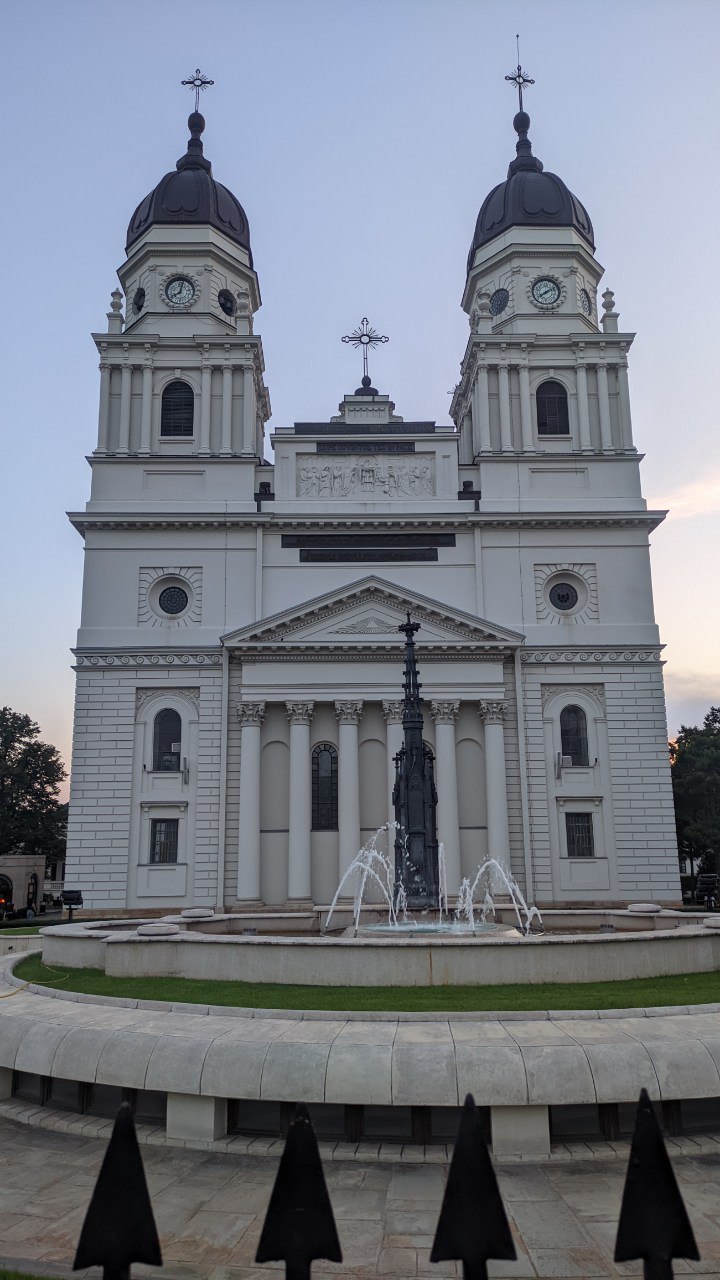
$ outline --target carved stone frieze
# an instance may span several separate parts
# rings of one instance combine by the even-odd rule
[[[339,724],[358,724],[362,715],[363,704],[361,700],[355,700],[351,701],[335,701],[335,712]]]
[[[661,662],[661,651],[654,649],[617,649],[613,648],[595,649],[590,648],[576,649],[548,649],[526,650],[520,653],[522,664],[540,663],[545,664],[574,663],[630,663],[639,662],[644,663]]]
[[[154,667],[163,666],[219,666],[222,661],[220,653],[206,653],[186,652],[136,653],[111,653],[79,654],[76,659],[76,667],[81,668],[100,668],[144,666]]]
[[[388,455],[368,453],[325,458],[314,454],[299,454],[296,463],[297,496],[309,498],[383,497],[389,499],[416,496],[434,496],[436,491],[434,456],[429,454]]]
[[[241,726],[254,726],[258,727],[262,725],[265,715],[265,701],[258,702],[241,702],[237,704],[237,715]]]
[[[290,724],[296,724],[309,725],[312,720],[314,712],[314,701],[303,702],[293,701],[288,701],[286,704],[286,711],[288,720]]]
[[[503,724],[509,709],[508,704],[502,701],[482,701],[478,703],[478,713],[481,719],[484,724]]]
[[[454,724],[458,713],[460,705],[459,701],[431,701],[431,714],[436,724]]]

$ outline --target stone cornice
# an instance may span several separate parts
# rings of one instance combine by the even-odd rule
[[[82,534],[88,529],[134,530],[139,529],[218,529],[263,527],[270,530],[309,529],[332,531],[370,526],[375,530],[425,530],[438,527],[444,530],[483,527],[498,529],[528,528],[533,529],[634,528],[651,532],[663,521],[667,513],[663,510],[616,512],[572,512],[563,514],[555,512],[512,512],[502,513],[466,512],[451,513],[446,510],[435,515],[419,517],[404,513],[391,518],[359,514],[323,517],[249,511],[230,514],[217,512],[188,512],[151,515],[140,513],[119,517],[110,513],[66,512],[71,524]],[[204,464],[212,459],[194,457],[192,461]],[[95,460],[105,463],[112,460],[103,457]]]

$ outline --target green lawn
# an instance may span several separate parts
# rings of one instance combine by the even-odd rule
[[[259,984],[224,981],[206,981],[178,978],[113,978],[96,969],[59,970],[45,967],[38,956],[32,954],[16,965],[14,972],[21,979],[85,993],[193,1003],[259,1008],[378,1011],[488,1011],[582,1009],[604,1009],[720,1002],[720,973],[698,973],[659,978],[610,982],[524,985],[436,987],[321,987]]]

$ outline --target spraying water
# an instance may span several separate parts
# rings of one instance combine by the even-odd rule
[[[517,883],[497,859],[489,858],[479,865],[474,880],[464,876],[451,917],[448,905],[447,876],[444,848],[440,843],[438,861],[439,883],[439,923],[427,927],[435,931],[472,932],[487,925],[488,916],[497,916],[492,891],[508,893],[515,913],[518,927],[524,936],[528,936],[535,920],[541,925],[542,919],[536,907],[528,905]],[[325,923],[326,931],[345,887],[355,882],[353,897],[353,926],[358,929],[363,906],[374,905],[363,903],[366,891],[371,884],[380,891],[381,902],[387,909],[387,924],[384,928],[412,930],[414,923],[407,912],[407,895],[402,884],[396,892],[394,858],[377,846],[379,838],[398,829],[398,823],[389,822],[378,829],[367,843],[360,850],[343,875],[331,903]],[[482,906],[476,905],[476,899],[482,891]]]

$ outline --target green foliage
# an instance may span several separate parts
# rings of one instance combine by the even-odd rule
[[[706,870],[720,870],[720,707],[710,707],[701,727],[682,726],[675,742],[671,743],[671,766],[678,844],[681,853],[700,863]]]
[[[63,856],[68,807],[58,804],[59,787],[66,775],[60,755],[55,748],[39,740],[39,727],[27,716],[4,707],[0,711],[0,855],[25,854],[43,854],[47,856]]]
[[[720,972],[711,972],[609,982],[417,987],[346,987],[261,984],[226,981],[211,981],[170,977],[130,978],[108,977],[103,971],[92,969],[61,969],[43,965],[40,953],[31,954],[15,965],[14,972],[19,979],[88,994],[217,1006],[302,1010],[419,1012],[502,1011],[639,1008],[720,1002]]]

